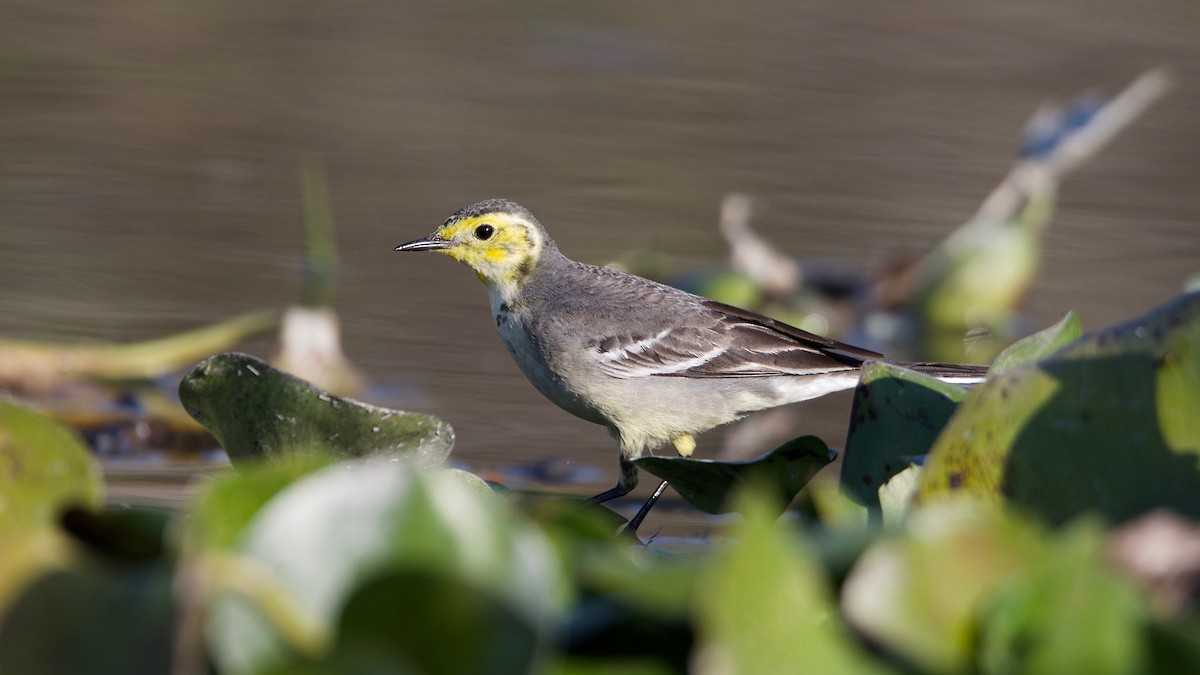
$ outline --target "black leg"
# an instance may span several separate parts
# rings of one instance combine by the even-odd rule
[[[665,490],[668,484],[667,481],[662,481],[648,500],[642,506],[634,516],[623,528],[623,532],[632,534],[636,532],[639,527],[646,516]]]
[[[620,460],[620,474],[617,485],[610,489],[600,493],[585,501],[585,505],[595,505],[626,495],[636,487],[638,480],[637,468],[633,463],[622,456]]]

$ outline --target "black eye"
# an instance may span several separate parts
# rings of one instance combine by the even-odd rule
[[[493,225],[483,224],[474,229],[474,233],[477,238],[481,240],[487,240],[493,235],[494,231]]]

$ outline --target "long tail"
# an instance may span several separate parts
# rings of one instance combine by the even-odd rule
[[[987,365],[939,363],[932,362],[919,362],[915,363],[897,363],[897,365],[930,375],[948,383],[959,384],[978,384],[984,380],[989,369]]]

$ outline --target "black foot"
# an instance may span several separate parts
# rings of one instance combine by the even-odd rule
[[[584,501],[584,505],[590,506],[600,504],[610,500],[624,496],[630,492],[630,489],[619,484],[618,485],[594,496]]]

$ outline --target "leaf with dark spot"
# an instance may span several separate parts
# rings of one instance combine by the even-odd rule
[[[845,456],[842,466],[842,484],[845,491],[854,501],[867,506],[879,505],[877,490],[910,464],[905,457],[925,454],[965,393],[964,389],[922,373],[884,362],[874,362],[865,366],[855,394]]]
[[[1192,517],[1200,516],[1200,369],[1200,293],[1190,293],[1132,322],[1087,335],[1044,359],[1002,372],[971,392],[932,449],[916,497],[923,504],[958,492],[990,499],[1003,498],[1058,524],[1084,512],[1096,512],[1113,521],[1121,521],[1156,507],[1167,507]],[[1161,369],[1155,364],[1168,354],[1172,365]]]

